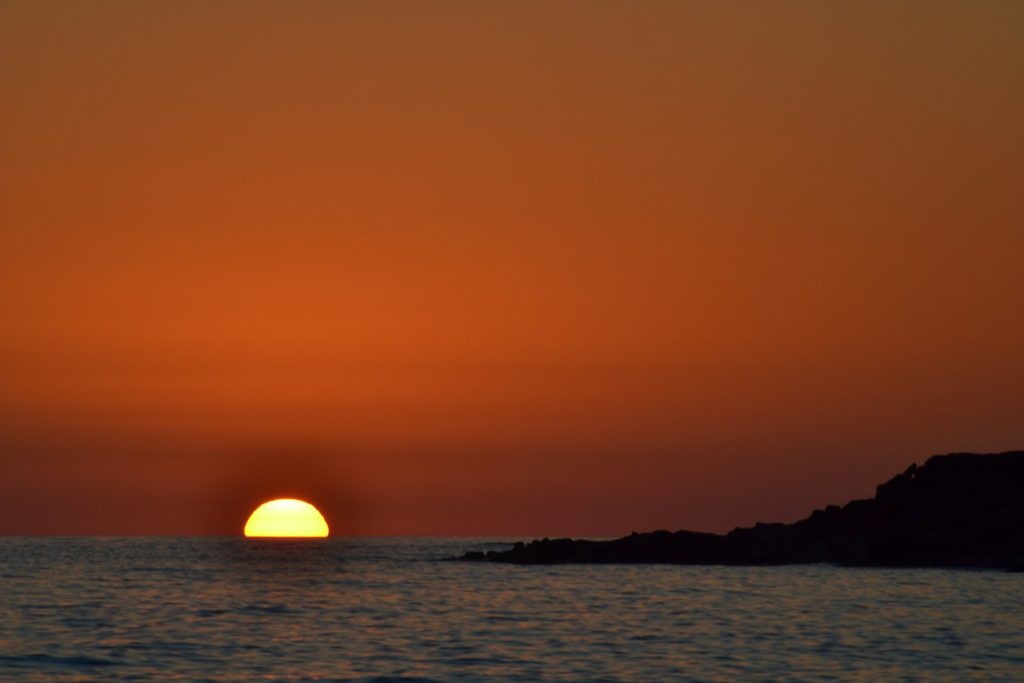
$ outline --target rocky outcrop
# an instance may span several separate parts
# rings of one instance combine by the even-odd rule
[[[722,535],[687,531],[638,533],[612,541],[549,539],[517,544],[509,550],[468,553],[460,559],[525,564],[582,563],[647,563],[761,565],[809,563],[831,563],[854,566],[919,567],[969,567],[1015,569],[1024,568],[1024,451],[995,454],[952,454],[931,457],[922,467],[911,465],[905,472],[878,486],[874,498],[814,511],[809,517],[791,524],[759,524]]]

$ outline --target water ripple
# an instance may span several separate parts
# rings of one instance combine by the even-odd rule
[[[1024,680],[1024,575],[968,571],[839,569],[825,566],[766,568],[639,566],[512,567],[435,561],[467,549],[501,547],[495,540],[346,540],[264,544],[235,539],[7,539],[0,539],[0,680],[35,682],[95,680],[276,681],[407,681],[862,680]]]

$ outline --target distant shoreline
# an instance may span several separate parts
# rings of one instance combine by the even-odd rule
[[[901,474],[878,486],[874,497],[814,511],[809,517],[791,524],[757,524],[752,527],[734,529],[726,534],[661,530],[609,540],[544,539],[518,544],[507,550],[466,552],[459,560],[519,564],[661,564],[762,566],[825,563],[851,567],[999,569],[1024,572],[1024,450],[995,454],[955,453],[930,457],[923,466],[911,465]]]

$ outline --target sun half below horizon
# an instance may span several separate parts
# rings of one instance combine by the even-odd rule
[[[0,535],[238,537],[248,512],[274,497],[306,498],[329,517],[330,536],[606,537],[662,528],[724,532],[763,521],[791,522],[822,505],[872,496],[877,483],[932,453],[1010,451],[1024,447],[1024,287],[1021,170],[1024,166],[1024,2],[724,3],[697,2],[487,3],[175,2],[0,2]]]
[[[251,538],[285,537],[294,538],[323,538],[329,536],[329,528],[323,515],[311,504],[303,500],[288,498],[281,498],[268,501],[260,505],[251,513],[244,527],[244,536]]]

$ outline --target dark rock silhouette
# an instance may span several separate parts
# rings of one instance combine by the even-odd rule
[[[968,567],[1024,570],[1024,451],[995,454],[951,454],[931,457],[922,467],[911,465],[906,471],[877,487],[875,497],[814,511],[808,518],[791,524],[762,524],[736,529],[724,535],[686,531],[638,533],[612,541],[548,539],[516,544],[510,550],[468,553],[460,559],[523,564],[588,563],[648,563],[758,565],[829,563],[852,566],[919,567]]]

